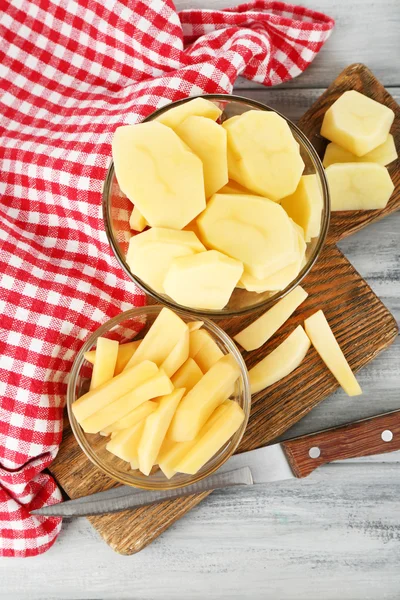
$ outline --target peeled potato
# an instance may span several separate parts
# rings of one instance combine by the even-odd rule
[[[384,166],[373,163],[340,163],[329,166],[326,170],[326,176],[328,181],[331,199],[331,211],[337,211],[381,209],[385,207],[394,189],[394,185],[387,170]]]
[[[121,431],[111,437],[113,438],[107,443],[106,448],[108,451],[125,461],[129,462],[133,462],[137,461],[138,447],[141,438],[145,423],[144,419],[143,419],[129,429]]]
[[[112,142],[112,151],[116,175],[120,188],[138,209],[150,226],[181,229],[199,214],[205,207],[205,200],[202,162],[182,141],[173,130],[159,122],[152,121],[135,125],[120,126],[116,129]]]
[[[176,388],[185,388],[187,393],[196,385],[203,375],[202,371],[197,364],[193,359],[189,357],[176,373],[172,376],[171,380],[173,384]]]
[[[215,194],[209,201],[206,209],[200,216],[197,221],[203,240],[206,245],[242,262],[246,271],[255,277],[262,279],[285,267],[295,261],[297,257],[297,238],[289,217],[280,205],[265,198],[232,194]]]
[[[110,426],[105,428],[101,433],[103,435],[108,435],[122,430],[131,428],[150,414],[155,411],[158,406],[156,402],[150,400],[143,403],[122,418],[117,421],[113,422]]]
[[[97,387],[113,378],[117,361],[119,345],[117,341],[109,339],[100,336],[97,341],[95,357],[90,386],[91,391]]]
[[[222,112],[214,103],[204,98],[199,97],[181,104],[168,110],[158,117],[156,121],[174,129],[190,116],[199,116],[208,118],[214,121],[218,119]]]
[[[189,354],[191,358],[194,358],[200,350],[202,346],[212,339],[210,335],[205,329],[201,329],[190,332],[189,341]]]
[[[325,168],[326,168],[332,164],[340,163],[359,162],[373,162],[385,166],[398,158],[393,136],[389,134],[384,143],[378,146],[374,149],[361,157],[360,157],[332,142],[328,144],[324,155],[323,164]]]
[[[228,165],[229,177],[243,186],[272,200],[277,201],[295,191],[304,168],[304,163],[301,157],[298,145],[286,121],[274,112],[251,110],[239,116],[226,120],[222,126],[226,129],[228,136]]]
[[[165,373],[171,378],[175,373],[185,362],[189,357],[189,328],[183,334],[181,338],[174,347],[169,355],[164,361],[161,366]]]
[[[229,180],[228,183],[221,188],[218,193],[234,194],[245,195],[252,195],[252,192],[235,181],[233,180]]]
[[[207,250],[193,232],[154,227],[142,233],[132,237],[130,240],[126,260],[132,273],[137,276],[159,293],[165,293],[164,286],[164,278],[173,259]]]
[[[131,229],[138,232],[142,232],[148,224],[147,222],[136,206],[135,206],[132,211],[130,218],[129,223]]]
[[[295,192],[290,196],[286,197],[281,200],[281,205],[287,213],[291,219],[303,229],[304,233],[305,241],[308,242],[314,237],[318,236],[320,232],[321,222],[321,215],[323,207],[323,201],[321,192],[316,174],[302,176]]]
[[[394,112],[389,108],[354,90],[350,90],[342,94],[325,113],[321,129],[321,134],[328,139],[356,155],[361,157],[385,142],[394,119]]]
[[[243,264],[239,261],[229,257],[215,250],[206,251],[195,255],[172,259],[164,280],[164,288],[166,293],[176,302],[187,307],[218,310],[223,308],[227,304],[236,284],[243,272]]]
[[[205,193],[207,199],[215,193],[228,182],[227,143],[227,135],[225,130],[218,124],[208,118],[197,116],[191,116],[181,123],[175,130],[178,135],[197,156],[201,159],[203,166]]]
[[[210,338],[201,348],[194,358],[196,362],[202,371],[204,374],[219,360],[225,355],[223,353],[214,340]]]
[[[192,321],[187,323],[188,329],[190,333],[193,331],[200,329],[203,326],[204,322],[202,321]]]

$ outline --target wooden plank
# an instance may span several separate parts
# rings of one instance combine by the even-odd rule
[[[393,58],[400,55],[400,13],[398,0],[375,0],[367,2],[360,0],[333,2],[329,0],[301,0],[301,5],[327,14],[335,19],[336,25],[330,37],[310,67],[300,76],[283,85],[290,88],[325,87],[351,62],[358,61],[366,63],[385,86],[400,86],[400,66]],[[240,5],[239,0],[176,0],[175,4],[178,10],[193,8],[221,9]],[[244,79],[239,79],[235,87],[247,87],[253,84]]]

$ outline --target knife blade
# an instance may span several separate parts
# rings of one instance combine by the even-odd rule
[[[305,477],[318,467],[332,461],[390,452],[400,449],[400,409],[391,412],[303,436],[232,456],[214,475],[190,486],[164,492],[149,492],[128,486],[122,486],[81,498],[42,508],[31,513],[46,516],[81,516],[114,512],[168,499],[243,483],[229,483],[232,472],[239,478],[250,480],[249,474],[242,472],[246,468],[250,471],[252,482],[258,484]],[[227,480],[217,478],[227,474]]]

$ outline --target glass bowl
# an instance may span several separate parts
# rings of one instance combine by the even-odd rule
[[[256,311],[262,308],[267,309],[297,286],[308,273],[317,259],[322,248],[327,234],[330,216],[330,204],[328,187],[323,167],[316,150],[298,127],[280,113],[269,107],[256,101],[237,96],[229,96],[221,94],[212,94],[201,96],[214,102],[223,111],[221,117],[222,122],[233,116],[241,114],[249,110],[259,110],[275,112],[286,120],[300,148],[301,155],[305,164],[304,174],[317,174],[319,184],[323,200],[320,235],[307,244],[306,255],[306,262],[297,277],[282,291],[258,293],[236,288],[233,293],[227,305],[221,310],[195,309],[179,305],[168,296],[158,293],[142,280],[132,273],[125,259],[130,237],[132,233],[129,227],[129,220],[132,204],[119,188],[116,178],[113,163],[111,163],[103,188],[103,215],[107,237],[114,253],[118,261],[128,277],[138,285],[143,291],[170,308],[188,310],[199,316],[224,317],[240,315]],[[156,111],[143,121],[151,121],[171,108],[193,99],[193,97],[172,103]]]
[[[205,318],[203,327],[212,337],[224,354],[230,353],[239,365],[241,374],[235,385],[234,393],[231,398],[239,403],[245,414],[245,418],[240,428],[222,448],[195,475],[177,474],[168,481],[160,469],[146,477],[139,471],[130,470],[130,464],[115,456],[106,450],[107,439],[99,434],[86,434],[76,420],[71,408],[74,401],[88,390],[91,376],[92,366],[84,357],[84,353],[95,348],[98,337],[103,336],[123,343],[143,337],[158,315],[162,308],[161,306],[148,306],[129,310],[116,316],[97,329],[86,341],[75,359],[69,379],[67,395],[67,405],[69,420],[75,437],[81,448],[92,463],[113,479],[125,484],[149,490],[176,489],[196,482],[208,476],[218,469],[236,450],[245,431],[250,412],[251,398],[246,365],[237,347],[226,333],[218,326]],[[176,311],[185,322],[193,320],[193,315],[180,311]]]

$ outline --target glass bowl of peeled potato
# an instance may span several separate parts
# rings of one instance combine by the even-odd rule
[[[242,356],[228,335],[209,319],[195,320],[191,314],[153,305],[129,310],[111,319],[95,331],[86,341],[75,359],[68,386],[67,405],[69,418],[74,435],[85,454],[95,465],[110,477],[122,483],[149,490],[172,489],[195,483],[217,470],[236,450],[245,431],[250,411],[251,399],[247,370]]]
[[[113,135],[112,150],[113,159],[103,189],[103,214],[107,236],[117,259],[129,278],[156,300],[173,309],[189,310],[200,316],[220,317],[242,314],[268,307],[300,283],[317,259],[327,234],[330,213],[328,189],[323,167],[315,150],[306,137],[296,126],[276,111],[258,102],[240,97],[216,94],[190,98],[170,104],[156,111],[139,124],[119,126]]]

